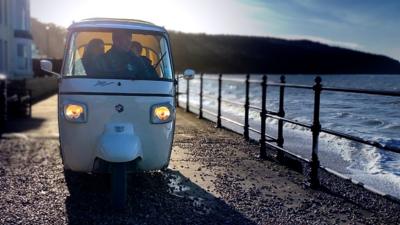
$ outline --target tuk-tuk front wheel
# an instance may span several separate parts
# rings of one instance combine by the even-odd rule
[[[125,207],[127,196],[127,177],[126,164],[124,163],[113,163],[112,166],[111,182],[112,194],[112,204],[114,208],[120,209]]]

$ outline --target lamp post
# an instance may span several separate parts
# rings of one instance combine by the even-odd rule
[[[46,54],[48,58],[50,58],[50,54],[48,53],[50,53],[49,46],[49,34],[50,26],[47,26],[45,27],[46,31],[46,45],[47,43],[46,50]]]

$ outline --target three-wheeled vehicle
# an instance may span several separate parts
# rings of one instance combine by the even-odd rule
[[[132,172],[159,170],[167,167],[170,159],[175,124],[176,92],[175,87],[176,83],[168,34],[164,28],[143,21],[119,19],[107,19],[98,18],[85,20],[73,24],[69,27],[65,53],[61,74],[53,73],[51,61],[41,60],[42,69],[59,77],[58,110],[58,119],[62,160],[66,171],[93,173],[111,173],[112,201],[114,206],[121,207],[125,205],[127,186],[127,173]],[[187,79],[193,78],[194,70],[186,70],[183,76]]]

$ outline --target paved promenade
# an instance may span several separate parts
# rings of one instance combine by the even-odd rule
[[[193,115],[178,109],[175,138],[170,166],[166,171],[141,174],[134,174],[129,176],[128,198],[129,202],[126,211],[116,212],[109,208],[109,176],[77,175],[67,183],[64,177],[59,151],[57,119],[57,96],[53,96],[33,106],[33,119],[23,119],[10,122],[8,131],[0,140],[0,224],[241,224],[384,224],[399,223],[399,216],[392,213],[394,205],[383,206],[380,212],[368,208],[369,200],[365,198],[365,205],[361,205],[323,191],[310,189],[304,185],[304,176],[272,161],[257,159],[258,146],[245,142],[241,136],[222,129],[216,129],[212,123],[198,119]]]

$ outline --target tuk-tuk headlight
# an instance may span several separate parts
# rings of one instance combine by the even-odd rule
[[[70,103],[65,105],[64,106],[64,115],[65,119],[72,122],[76,122],[81,123],[86,122],[87,116],[87,110],[85,105],[84,104],[76,103]]]
[[[152,123],[166,123],[172,121],[174,112],[173,107],[168,103],[164,104],[160,104],[154,105],[151,107],[151,117]]]

